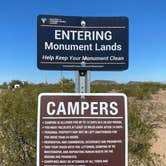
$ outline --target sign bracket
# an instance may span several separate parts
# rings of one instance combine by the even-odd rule
[[[84,70],[78,70],[80,71],[76,71],[75,84],[75,92],[78,93],[90,93],[90,71]]]

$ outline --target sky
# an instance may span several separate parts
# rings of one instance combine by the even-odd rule
[[[0,9],[0,83],[7,82],[18,79],[19,80],[36,83],[45,82],[53,83],[58,82],[61,78],[61,74],[63,77],[75,79],[75,71],[45,71],[37,69],[37,15],[42,14],[53,15],[76,16],[127,16],[129,19],[129,68],[125,71],[114,72],[110,71],[104,72],[99,71],[91,72],[91,80],[111,80],[119,82],[138,81],[149,81],[166,82],[166,6],[166,0],[141,0],[137,1],[129,0],[65,0],[14,0],[6,0],[1,2]]]

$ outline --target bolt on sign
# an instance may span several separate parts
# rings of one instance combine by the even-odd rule
[[[128,166],[128,140],[127,104],[127,100],[125,94],[68,94],[46,93],[39,94],[38,107],[38,120],[37,143],[37,166],[50,166],[48,165],[57,166],[64,165],[68,166],[72,165],[91,166],[91,165],[98,166]]]
[[[126,70],[128,67],[128,17],[77,17],[61,16],[39,15],[37,19],[37,61],[39,69],[48,70],[87,70],[102,71],[115,71]]]

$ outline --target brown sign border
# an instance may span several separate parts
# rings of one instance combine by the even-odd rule
[[[41,101],[41,97],[44,96],[117,96],[124,97],[124,109],[125,113],[124,111],[125,118],[124,116],[125,120],[125,166],[128,166],[128,119],[127,102],[127,96],[125,94],[121,93],[109,93],[111,94],[107,93],[83,93],[85,94],[77,93],[41,93],[38,97],[38,105],[37,122],[37,149],[36,154],[37,158],[36,162],[36,166],[40,166],[40,116],[41,106],[40,108],[41,104],[40,105]]]

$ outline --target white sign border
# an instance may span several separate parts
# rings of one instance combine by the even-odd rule
[[[37,158],[36,161],[36,166],[40,166],[40,114],[41,106],[40,101],[41,103],[41,97],[44,96],[119,96],[124,97],[124,103],[125,119],[125,166],[128,166],[128,111],[127,107],[128,109],[127,102],[127,96],[123,93],[40,93],[38,97],[38,104],[37,121],[37,147],[36,154]]]

